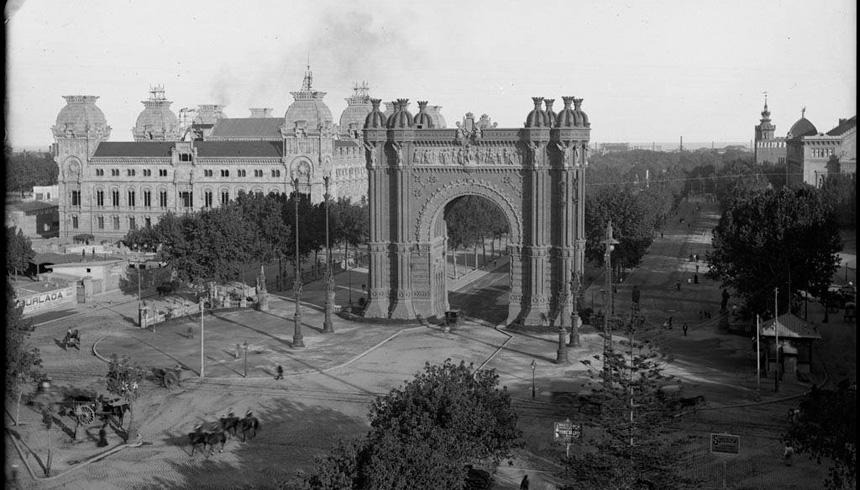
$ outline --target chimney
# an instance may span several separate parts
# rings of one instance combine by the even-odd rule
[[[272,113],[273,109],[271,108],[250,108],[251,115],[249,116],[252,118],[268,118],[272,117]]]

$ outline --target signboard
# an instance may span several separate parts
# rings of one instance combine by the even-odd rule
[[[34,294],[29,296],[17,298],[17,304],[23,307],[23,314],[28,315],[37,312],[54,308],[62,305],[71,306],[77,304],[76,290],[76,286],[69,286],[64,288]]]
[[[710,437],[710,451],[714,453],[739,454],[740,436],[726,433],[712,433]]]
[[[572,424],[569,419],[564,422],[555,422],[554,427],[554,440],[558,442],[568,443],[572,440],[581,438],[582,430],[581,424]]]

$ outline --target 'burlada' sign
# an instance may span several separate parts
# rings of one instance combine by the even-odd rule
[[[76,293],[76,289],[73,285],[65,288],[33,294],[28,296],[17,298],[17,304],[24,307],[23,314],[26,315],[36,312],[54,308],[63,305],[72,305],[77,302]]]

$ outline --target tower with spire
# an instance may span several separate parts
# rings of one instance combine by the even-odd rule
[[[756,163],[769,163],[773,164],[784,163],[786,154],[785,138],[779,137],[775,137],[775,126],[771,121],[771,113],[768,107],[767,92],[764,92],[764,106],[761,115],[760,124],[756,125],[754,134],[753,149]]]

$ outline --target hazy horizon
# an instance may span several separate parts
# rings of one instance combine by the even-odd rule
[[[238,7],[234,2],[190,0],[176,4],[162,0],[147,2],[20,0],[7,5],[7,141],[15,147],[51,144],[50,129],[68,94],[94,94],[112,129],[111,141],[132,141],[131,130],[152,85],[163,84],[173,111],[206,103],[225,103],[227,117],[249,117],[248,107],[270,107],[281,117],[301,83],[309,57],[316,89],[327,92],[325,99],[337,123],[354,82],[368,81],[371,95],[386,100],[409,97],[413,114],[420,99],[440,106],[450,128],[468,112],[487,114],[502,127],[521,127],[532,106],[531,96],[555,97],[557,111],[564,95],[583,97],[582,107],[592,122],[592,140],[609,142],[694,141],[749,142],[759,118],[766,90],[777,135],[784,135],[806,107],[806,116],[823,133],[854,113],[856,104],[856,4],[847,0],[816,3],[801,0],[697,2],[670,0],[653,3],[585,0],[574,4],[556,0],[528,3],[441,0],[432,2],[368,0],[345,4],[329,0],[301,4],[259,0]]]

